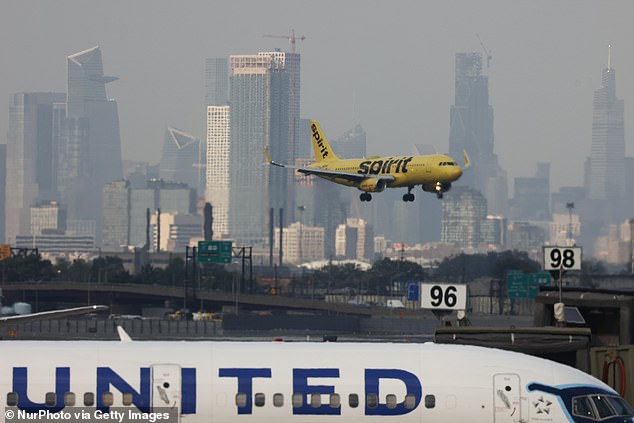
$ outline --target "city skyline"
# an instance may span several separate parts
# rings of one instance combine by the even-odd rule
[[[3,51],[11,59],[0,85],[2,98],[21,91],[64,91],[64,57],[95,45],[102,45],[108,72],[120,78],[108,86],[108,95],[118,101],[124,158],[157,163],[165,126],[180,127],[204,140],[205,116],[204,59],[225,56],[236,52],[290,50],[287,41],[261,37],[269,33],[306,35],[306,39],[295,46],[302,55],[302,117],[317,117],[331,134],[340,134],[360,123],[367,132],[369,154],[393,154],[416,142],[434,145],[440,152],[449,150],[449,109],[453,96],[454,55],[458,52],[487,52],[492,58],[483,64],[490,81],[490,103],[495,109],[495,144],[500,163],[508,172],[509,186],[514,177],[531,175],[537,162],[552,162],[552,188],[581,185],[584,158],[590,154],[592,102],[597,80],[607,61],[607,45],[612,44],[612,66],[619,72],[619,97],[629,103],[634,93],[634,62],[627,49],[634,32],[626,17],[634,10],[632,2],[618,1],[605,4],[587,1],[513,3],[494,1],[415,4],[407,1],[368,5],[353,1],[340,5],[328,2],[306,14],[301,4],[285,1],[247,4],[192,2],[185,8],[165,1],[151,2],[154,24],[142,24],[149,3],[102,5],[95,3],[64,0],[51,6],[45,2],[11,3],[0,18]],[[191,22],[196,31],[163,31],[177,16]],[[625,153],[632,155],[632,138],[626,125],[633,120],[634,111],[625,107]],[[7,134],[8,120],[6,111],[0,114],[0,132]],[[27,17],[33,21],[29,32],[15,29]],[[75,27],[73,33],[56,30],[70,19]],[[408,56],[407,67],[397,57]],[[148,104],[152,104],[152,113],[143,113]]]

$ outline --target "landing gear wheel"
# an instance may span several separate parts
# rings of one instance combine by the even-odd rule
[[[415,198],[414,194],[410,193],[407,193],[402,196],[404,202],[413,202]]]
[[[372,200],[371,194],[363,192],[360,196],[360,201],[365,202],[363,201],[368,201],[368,202]]]
[[[442,199],[443,198],[443,194],[444,193],[441,192],[437,193],[437,197],[438,199]]]

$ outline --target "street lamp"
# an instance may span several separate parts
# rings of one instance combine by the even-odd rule
[[[574,208],[574,202],[567,202],[566,205],[567,210],[568,208],[569,216],[569,221],[567,237],[567,243],[569,246],[573,245],[572,236],[572,211]]]

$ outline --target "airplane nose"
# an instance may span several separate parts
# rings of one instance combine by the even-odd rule
[[[451,174],[455,181],[456,180],[462,176],[462,172],[463,173],[461,168],[456,166],[452,171]]]

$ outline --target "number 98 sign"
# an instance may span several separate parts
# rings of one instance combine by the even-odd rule
[[[464,310],[466,309],[466,304],[467,294],[466,285],[440,284],[421,284],[421,308],[425,309]]]
[[[544,269],[548,271],[553,270],[581,270],[581,247],[543,247],[544,255]]]

